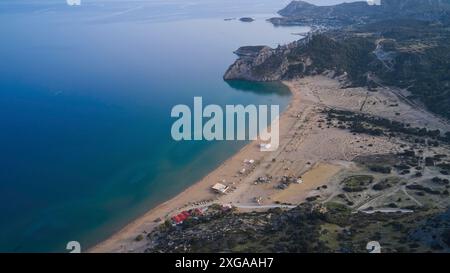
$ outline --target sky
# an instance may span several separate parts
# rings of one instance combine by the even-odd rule
[[[305,0],[305,1],[318,5],[331,5],[344,2],[349,2],[362,1],[364,0]],[[64,0],[1,0],[4,2],[39,2],[43,3],[47,2],[66,1]],[[95,0],[99,2],[104,1],[112,1],[121,2],[119,1],[125,2],[130,0]],[[136,2],[143,1],[155,1],[153,0],[131,0]],[[272,0],[275,1],[281,1],[288,2],[290,1],[280,0]],[[93,0],[84,0],[87,1],[91,1],[89,2],[95,1]],[[83,0],[81,0],[82,3]],[[169,1],[171,0],[166,0]],[[213,1],[215,0],[210,0]]]

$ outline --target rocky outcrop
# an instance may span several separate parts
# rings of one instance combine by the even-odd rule
[[[375,57],[372,53],[375,49],[375,45],[369,41],[357,38],[349,40],[336,40],[324,34],[309,34],[306,38],[275,49],[267,47],[247,47],[238,49],[236,53],[240,57],[228,69],[224,76],[225,80],[275,81],[282,80],[287,80],[300,77],[307,75],[313,75],[326,73],[338,76],[347,75],[352,82],[356,83],[365,84],[367,71],[371,62],[376,61]]]
[[[292,70],[293,67],[301,67],[301,70],[296,72],[295,76],[300,76],[301,73],[305,72],[305,68],[311,64],[311,60],[307,56],[294,60],[289,58],[293,50],[305,45],[309,41],[310,37],[282,46],[280,46],[274,49],[266,46],[248,46],[240,48],[234,53],[240,57],[228,68],[223,77],[226,80],[241,80],[260,81],[264,82],[271,81],[276,81],[291,78],[290,75],[293,75]]]
[[[257,81],[271,81],[280,80],[282,76],[286,61],[282,52],[273,49],[269,47],[243,47],[245,48],[240,48],[235,52],[239,57],[239,59],[229,67],[224,76],[224,80],[233,80],[235,79]]]

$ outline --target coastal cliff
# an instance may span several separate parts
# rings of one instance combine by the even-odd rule
[[[237,61],[229,67],[224,76],[224,80],[232,80],[234,79],[256,81],[275,81],[284,79],[292,64],[287,57],[291,49],[295,47],[297,43],[293,43],[288,45],[279,47],[275,49],[265,46],[241,47],[234,53],[239,56]]]
[[[376,66],[377,60],[372,52],[375,48],[375,44],[368,40],[353,37],[339,41],[327,35],[321,34],[310,34],[304,39],[273,49],[266,47],[257,47],[253,48],[252,54],[241,55],[242,48],[236,52],[239,57],[237,61],[229,67],[224,76],[224,80],[232,80],[236,79],[256,81],[268,81],[287,80],[299,77],[327,73],[362,84],[366,82],[367,75],[370,65]]]

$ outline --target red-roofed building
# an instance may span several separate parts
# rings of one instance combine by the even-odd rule
[[[187,216],[183,214],[179,214],[178,217],[181,221],[183,221],[187,219]]]
[[[175,224],[179,224],[183,222],[185,220],[191,216],[191,215],[188,211],[184,211],[180,213],[179,214],[174,216],[171,218],[172,220]]]
[[[178,216],[177,214],[176,216],[174,216],[171,218],[173,222],[176,222],[174,223],[179,224],[181,221]]]

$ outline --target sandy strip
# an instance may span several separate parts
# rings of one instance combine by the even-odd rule
[[[190,204],[197,202],[208,200],[214,200],[223,203],[231,201],[233,194],[225,195],[228,198],[222,202],[218,196],[211,191],[210,187],[216,183],[219,182],[229,185],[233,190],[240,189],[239,185],[245,180],[246,174],[239,173],[244,167],[248,173],[257,167],[257,163],[252,166],[247,166],[243,163],[245,159],[253,159],[257,162],[262,162],[268,157],[274,156],[279,151],[271,152],[260,152],[259,147],[259,141],[254,141],[244,147],[236,154],[227,160],[211,173],[173,198],[163,203],[152,209],[142,216],[132,222],[106,240],[89,249],[88,252],[131,252],[142,248],[146,241],[136,242],[134,239],[140,234],[149,232],[162,222],[154,222],[159,218],[163,220]],[[284,112],[280,116],[280,142],[287,138],[290,130],[296,119],[292,117],[300,102],[299,93],[290,87],[292,93],[292,97],[290,103]]]

